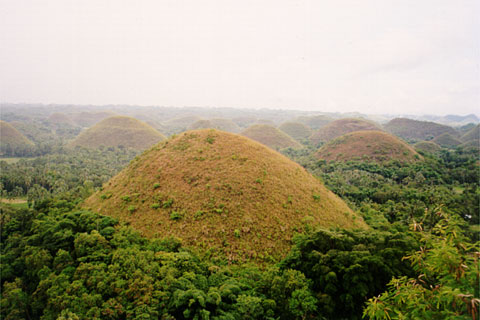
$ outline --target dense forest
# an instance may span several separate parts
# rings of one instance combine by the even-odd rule
[[[293,238],[287,255],[278,260],[241,263],[188,246],[177,237],[145,237],[125,221],[85,209],[82,203],[142,152],[120,146],[101,146],[97,148],[68,148],[67,143],[81,132],[79,125],[53,125],[46,120],[35,120],[31,126],[16,124],[17,129],[35,144],[29,154],[6,154],[0,161],[1,256],[0,265],[1,284],[0,317],[4,319],[363,319],[478,319],[480,314],[479,263],[480,161],[478,149],[459,146],[441,149],[437,152],[419,151],[418,161],[404,162],[397,160],[378,162],[371,160],[328,161],[317,157],[318,146],[299,134],[301,147],[282,148],[281,153],[302,166],[345,202],[368,224],[368,229],[320,228],[306,220]],[[8,120],[23,122],[21,116],[11,113]]]

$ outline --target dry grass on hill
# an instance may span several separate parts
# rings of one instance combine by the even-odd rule
[[[306,139],[312,134],[312,130],[307,126],[305,124],[298,122],[285,122],[279,126],[279,129],[294,139],[298,141],[302,141]]]
[[[7,122],[0,120],[0,144],[2,148],[8,145],[13,148],[33,147],[34,146],[33,142],[28,139],[13,126]]]
[[[344,135],[333,140],[321,147],[317,153],[317,157],[326,160],[346,161],[351,160],[364,160],[381,162],[391,160],[397,160],[407,162],[416,161],[422,157],[412,148],[404,142],[397,138],[387,133],[378,131],[358,131]]]
[[[426,121],[421,121],[405,118],[395,118],[383,126],[389,132],[404,139],[421,140],[427,140],[440,135],[444,133],[449,133],[456,136],[457,132],[453,128],[448,126],[432,122]]]
[[[462,136],[460,139],[462,142],[477,141],[477,143],[480,139],[480,124],[471,129],[463,135]]]
[[[440,146],[449,148],[457,146],[461,144],[463,142],[453,136],[449,133],[444,133],[431,140]]]
[[[259,142],[273,149],[277,150],[289,147],[294,148],[302,148],[302,145],[289,136],[285,133],[274,127],[270,125],[262,124],[256,124],[251,126],[245,130],[241,133],[242,135]]]
[[[101,146],[110,147],[115,147],[122,146],[139,150],[145,149],[160,141],[166,139],[163,135],[147,124],[131,117],[118,116],[103,120],[92,127],[84,131],[74,140],[68,145],[71,147],[79,146],[87,148],[97,148]]]
[[[441,147],[437,144],[435,142],[429,141],[420,141],[414,145],[414,148],[417,150],[426,152],[430,153],[434,153],[440,151],[441,149]]]
[[[184,244],[215,255],[225,256],[232,261],[261,260],[282,257],[288,252],[293,234],[307,223],[326,227],[365,228],[363,220],[350,210],[342,200],[326,189],[320,181],[308,173],[305,169],[278,153],[256,142],[242,136],[215,130],[198,130],[183,133],[155,146],[138,157],[125,169],[106,184],[103,189],[86,200],[85,206],[128,222],[145,235],[163,237],[172,236],[181,238]]]
[[[322,142],[327,142],[338,137],[351,132],[369,130],[376,130],[380,131],[382,130],[378,125],[373,122],[366,120],[362,119],[348,118],[343,119],[339,119],[329,123],[317,131],[312,134],[309,139],[315,144],[318,144]]]

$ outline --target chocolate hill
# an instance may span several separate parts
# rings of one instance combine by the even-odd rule
[[[331,161],[332,160],[339,161],[358,160],[382,162],[392,160],[396,160],[404,162],[410,162],[418,160],[421,156],[411,147],[399,139],[387,133],[378,131],[357,131],[339,137],[329,142],[320,148],[316,155],[319,158]]]
[[[380,131],[382,130],[378,125],[373,122],[364,119],[348,118],[342,119],[336,120],[327,124],[311,135],[309,139],[315,144],[318,144],[322,142],[327,142],[338,137],[351,132],[359,131],[372,130],[376,130]]]
[[[16,155],[20,155],[25,152],[33,148],[34,144],[14,127],[7,122],[0,120],[0,154],[9,156]]]
[[[312,130],[309,127],[302,123],[298,122],[285,122],[279,126],[279,129],[287,134],[291,137],[298,141],[302,141],[306,139],[312,134]]]
[[[441,150],[441,147],[437,144],[435,142],[429,141],[421,141],[414,144],[414,148],[417,150],[430,153],[435,153]]]
[[[210,128],[211,129],[216,129],[229,132],[236,133],[240,132],[240,127],[230,119],[212,119],[208,120],[199,120],[192,124],[188,127],[188,130],[206,129]]]
[[[270,125],[264,124],[255,124],[246,129],[241,133],[242,135],[259,142],[273,149],[277,150],[289,147],[294,148],[302,148],[302,145],[296,141],[291,137],[285,133],[274,127]]]
[[[122,146],[139,150],[145,149],[166,138],[163,135],[147,124],[131,117],[121,116],[115,116],[103,120],[92,127],[84,131],[68,145],[71,147],[79,146],[93,149],[101,146],[112,147]]]
[[[208,129],[184,132],[156,145],[131,162],[129,166],[112,179],[99,191],[86,200],[85,206],[129,223],[145,235],[164,237],[171,236],[181,238],[185,245],[227,256],[231,261],[240,261],[270,257],[280,258],[287,253],[293,234],[307,223],[324,227],[365,228],[363,220],[350,210],[343,201],[325,188],[322,183],[303,168],[280,154],[252,140],[235,134]]]
[[[427,140],[438,136],[444,133],[449,133],[455,136],[458,133],[451,127],[433,122],[425,121],[421,121],[405,118],[395,118],[383,126],[389,132],[404,139],[421,140]]]

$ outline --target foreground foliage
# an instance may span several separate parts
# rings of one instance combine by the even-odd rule
[[[462,223],[452,217],[444,216],[430,233],[421,229],[421,225],[414,226],[422,236],[421,240],[422,244],[420,250],[405,258],[411,262],[417,277],[396,277],[390,281],[388,290],[377,297],[371,298],[363,314],[370,319],[476,319],[480,316],[479,269],[479,244],[470,244],[461,231]]]

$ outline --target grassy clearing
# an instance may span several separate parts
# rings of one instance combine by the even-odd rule
[[[147,236],[173,236],[181,238],[185,245],[195,247],[209,254],[226,256],[230,261],[261,260],[279,259],[288,251],[293,234],[309,224],[328,227],[365,228],[364,222],[341,200],[329,191],[303,168],[280,154],[254,141],[238,135],[212,130],[199,130],[186,132],[161,143],[146,151],[119,174],[108,182],[103,189],[86,200],[85,206],[128,222]]]

